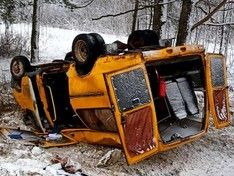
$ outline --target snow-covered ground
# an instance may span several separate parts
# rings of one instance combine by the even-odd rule
[[[207,135],[194,142],[172,150],[155,155],[137,164],[130,166],[127,165],[123,153],[118,149],[106,147],[84,144],[81,143],[76,145],[64,147],[57,147],[46,149],[33,146],[27,146],[23,145],[18,141],[14,142],[0,139],[0,175],[7,176],[58,176],[62,171],[59,166],[50,164],[50,160],[57,155],[61,157],[69,157],[69,158],[75,166],[81,169],[76,175],[85,174],[91,176],[128,176],[132,175],[147,176],[198,176],[233,176],[234,170],[234,153],[233,149],[234,145],[234,127],[232,126],[221,130],[217,130],[212,125]],[[23,129],[25,127],[22,123],[18,112],[10,112],[1,117],[1,124],[19,125],[19,123]],[[17,117],[17,120],[12,120]]]
[[[40,59],[44,62],[49,62],[56,59],[64,59],[64,58],[66,54],[67,53],[71,51],[72,43],[73,39],[79,34],[84,33],[91,33],[94,31],[86,31],[72,30],[56,28],[48,27],[41,27],[40,30],[40,40],[39,45],[40,55]],[[14,34],[18,34],[26,39],[28,39],[27,48],[29,47],[30,43],[31,30],[31,26],[28,24],[16,24],[12,25],[11,30]],[[10,59],[1,59],[0,62],[0,80],[4,80],[5,79],[9,81],[10,80],[9,69],[10,63]],[[127,42],[127,37],[123,36],[110,35],[104,34],[100,34],[104,39],[106,44],[107,43],[111,43],[117,40],[124,42]],[[5,30],[5,29],[4,25],[0,25],[0,34],[4,34]]]
[[[123,155],[120,150],[106,147],[85,144],[81,144],[65,147],[44,149],[33,146],[26,146],[17,141],[12,141],[0,139],[0,175],[5,176],[28,176],[55,176],[62,172],[57,166],[51,167],[50,160],[56,155],[70,158],[76,167],[80,167],[82,171],[76,175],[86,174],[91,176],[96,175],[114,175],[118,176],[125,175],[138,175],[142,176],[147,175],[172,176],[176,175],[185,176],[204,176],[208,175],[217,176],[232,176],[234,172],[234,128],[233,126],[220,130],[215,129],[211,124],[208,134],[199,140],[176,149],[156,155],[139,163],[132,166],[127,165]],[[40,57],[44,60],[63,59],[66,53],[71,50],[71,44],[74,37],[83,32],[74,30],[66,30],[55,28],[41,27],[40,50]],[[14,127],[29,128],[23,124],[22,115],[15,107],[10,110],[0,115],[0,125],[6,125]],[[0,74],[3,79],[9,80],[9,59],[0,60]],[[26,24],[12,26],[14,31],[26,37],[30,38],[30,26]],[[104,38],[106,43],[110,43],[118,39],[126,43],[126,37],[120,37],[112,35],[101,34]],[[233,92],[230,96],[231,107],[234,108],[234,95]],[[3,26],[0,26],[0,32],[3,33]]]
[[[79,34],[84,33],[91,33],[95,31],[87,31],[71,30],[58,28],[46,27],[41,27],[40,30],[40,40],[39,44],[40,56],[41,59],[51,61],[55,59],[62,59],[64,58],[66,53],[70,51],[71,51],[72,43],[73,39]],[[13,24],[11,28],[14,34],[18,34],[26,38],[26,39],[30,39],[30,38],[31,34],[31,26],[28,24]],[[106,44],[107,43],[111,43],[117,40],[124,42],[128,41],[127,40],[127,37],[123,36],[109,35],[99,33],[104,39]],[[0,25],[0,33],[4,33],[4,29],[5,29],[4,25]],[[30,40],[29,41],[28,45],[30,44]]]

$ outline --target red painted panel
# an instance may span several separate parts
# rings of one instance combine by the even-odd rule
[[[215,108],[216,113],[218,121],[220,122],[224,122],[228,121],[228,115],[227,102],[226,93],[225,89],[223,90],[214,90],[213,93]]]
[[[124,129],[125,136],[127,148],[129,153],[133,156],[135,155],[144,153],[146,151],[150,150],[155,147],[155,144],[153,135],[152,116],[152,111],[150,107],[145,107],[147,108],[144,108],[128,114],[125,120]]]

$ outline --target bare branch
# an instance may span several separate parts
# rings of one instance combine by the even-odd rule
[[[192,31],[199,26],[203,24],[211,18],[218,10],[226,4],[227,0],[224,0],[219,4],[208,14],[202,19],[196,23],[191,27],[191,31]]]
[[[91,0],[87,2],[87,4],[80,6],[78,6],[78,5],[71,2],[69,1],[71,0],[63,0],[63,3],[67,6],[72,9],[78,9],[87,7],[89,5],[95,1],[93,0]]]
[[[194,6],[199,9],[206,15],[209,13],[200,6],[196,6],[198,5]],[[215,19],[211,17],[211,19],[210,17],[211,21],[215,21]]]
[[[167,2],[161,3],[159,3],[160,5],[164,5],[172,3],[177,1],[179,0],[172,0]],[[152,5],[155,6],[155,5],[156,4]]]
[[[226,8],[228,9],[219,10],[222,11],[229,11],[234,9],[234,8]]]
[[[213,26],[223,26],[224,25],[232,29],[234,29],[234,27],[230,26],[233,25],[233,22],[223,23],[221,23],[212,17],[211,18],[210,17],[211,21],[210,23],[206,23],[202,25]],[[209,13],[203,9],[203,8],[199,6],[194,6],[199,9],[203,12],[203,13],[207,15]]]
[[[109,14],[101,16],[96,18],[92,18],[92,20],[99,20],[103,18],[110,17],[115,17],[130,13],[130,12],[134,12],[134,9],[129,10],[124,12],[121,12],[117,14]],[[146,9],[142,7],[137,9],[139,10],[137,11],[141,10]]]
[[[228,22],[224,23],[206,23],[203,25],[214,26],[223,26],[230,25],[234,25],[234,22]]]
[[[196,2],[195,5],[196,6],[199,4],[204,4],[205,6],[214,7],[217,5],[213,2],[206,0],[200,0]]]
[[[194,2],[195,4],[196,5],[203,1],[204,0],[199,0],[196,2]]]
[[[168,14],[168,18],[169,18],[174,21],[177,22],[179,21],[179,18],[171,15],[172,14]]]
[[[115,14],[109,14],[101,16],[96,18],[92,18],[92,20],[99,20],[103,18],[110,17],[115,17],[119,16],[133,12],[134,12],[135,9],[131,9],[124,12],[122,12]],[[151,8],[157,5],[157,4],[152,4],[154,5],[146,5],[138,8],[138,11],[141,10],[148,8]],[[158,3],[158,4],[163,5],[164,5],[178,1],[179,0],[173,0],[163,3]]]

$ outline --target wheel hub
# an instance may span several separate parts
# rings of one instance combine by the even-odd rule
[[[12,70],[13,74],[15,74],[17,76],[23,74],[23,68],[24,70],[23,65],[21,62],[17,61],[15,61],[12,65]]]
[[[78,60],[78,61],[83,63],[87,60],[88,54],[87,44],[82,40],[78,40],[75,45],[75,55]]]

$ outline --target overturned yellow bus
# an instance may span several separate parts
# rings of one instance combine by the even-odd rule
[[[74,40],[72,46],[72,52],[68,53],[65,60],[57,60],[47,64],[31,65],[25,56],[17,56],[12,59],[11,66],[13,94],[18,103],[35,122],[38,131],[44,134],[57,133],[63,135],[63,140],[45,142],[45,147],[68,145],[83,142],[121,147],[125,154],[128,164],[133,164],[159,152],[165,151],[197,139],[206,133],[208,129],[210,115],[212,115],[216,129],[228,126],[230,122],[226,68],[224,56],[217,54],[206,54],[203,46],[190,45],[171,47],[158,47],[158,39],[147,41],[147,38],[154,38],[154,33],[146,30],[129,37],[128,44],[117,42],[107,46],[101,36],[95,33],[78,35]]]

